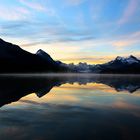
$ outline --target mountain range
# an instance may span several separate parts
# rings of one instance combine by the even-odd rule
[[[86,63],[79,63],[78,65],[61,63],[63,62],[59,61],[56,61],[51,58],[51,56],[44,51],[40,49],[34,54],[31,53],[24,50],[18,46],[0,39],[0,67],[1,65],[0,73],[25,73],[44,72],[55,72],[53,73],[60,72],[66,72],[85,73],[115,73],[130,74],[128,73],[135,74],[139,74],[140,72],[140,60],[134,56],[130,55],[130,56],[126,58],[118,56],[116,59],[104,64],[90,65]]]
[[[140,72],[140,60],[134,56],[130,55],[131,56],[124,58],[126,57],[119,57],[121,56],[115,57],[117,58],[109,62],[104,64],[100,64],[95,66],[94,67],[92,70],[92,72],[103,73],[112,73],[127,74],[131,73],[132,74],[139,74]]]

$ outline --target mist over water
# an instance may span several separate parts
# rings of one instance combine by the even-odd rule
[[[18,75],[6,75],[0,76],[0,125],[0,139],[5,140],[12,138],[17,140],[21,139],[23,140],[30,139],[53,140],[60,139],[75,140],[79,139],[88,140],[92,139],[101,140],[105,139],[108,140],[130,140],[139,139],[140,121],[140,76],[128,75],[105,75],[83,74],[49,74],[23,75],[16,74]]]

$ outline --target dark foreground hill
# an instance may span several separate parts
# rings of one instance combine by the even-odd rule
[[[32,72],[64,72],[65,70],[66,69],[62,66],[61,66],[55,61],[45,52],[42,50],[37,50],[39,51],[35,54],[30,53],[22,49],[18,46],[4,41],[5,40],[0,39],[0,73],[14,73],[19,72],[17,73]]]

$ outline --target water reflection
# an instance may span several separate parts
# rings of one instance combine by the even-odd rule
[[[36,94],[39,98],[50,92],[50,90],[54,87],[63,85],[67,83],[71,84],[78,83],[78,85],[86,85],[90,83],[90,87],[86,86],[91,89],[96,87],[97,88],[101,88],[105,87],[102,85],[106,85],[113,88],[114,90],[118,92],[122,91],[126,91],[130,93],[133,93],[137,91],[140,87],[140,77],[138,76],[125,76],[99,75],[51,75],[41,75],[43,76],[35,75],[6,75],[0,77],[0,106],[16,101],[18,101],[20,98],[32,93],[36,93]],[[109,88],[108,88],[108,93],[110,89],[111,90],[112,93],[114,91]],[[70,87],[73,88],[77,88],[74,86]],[[80,89],[82,89],[82,86],[80,86]],[[106,86],[105,89],[107,89]]]
[[[21,139],[24,140],[28,139],[55,140],[63,139],[72,140],[70,139],[77,140],[88,140],[92,139],[101,140],[130,140],[139,139],[140,121],[140,76],[127,76],[119,75],[115,76],[109,75],[35,75],[18,75],[14,76],[0,76],[0,106],[4,106],[0,108],[0,139],[2,140],[13,139],[17,140]],[[12,102],[12,104],[8,104]]]

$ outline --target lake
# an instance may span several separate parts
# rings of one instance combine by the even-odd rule
[[[16,74],[14,75],[0,75],[0,140],[37,140],[110,140],[136,140],[140,139],[140,75],[105,75],[83,74],[34,74],[36,75],[28,74]]]

